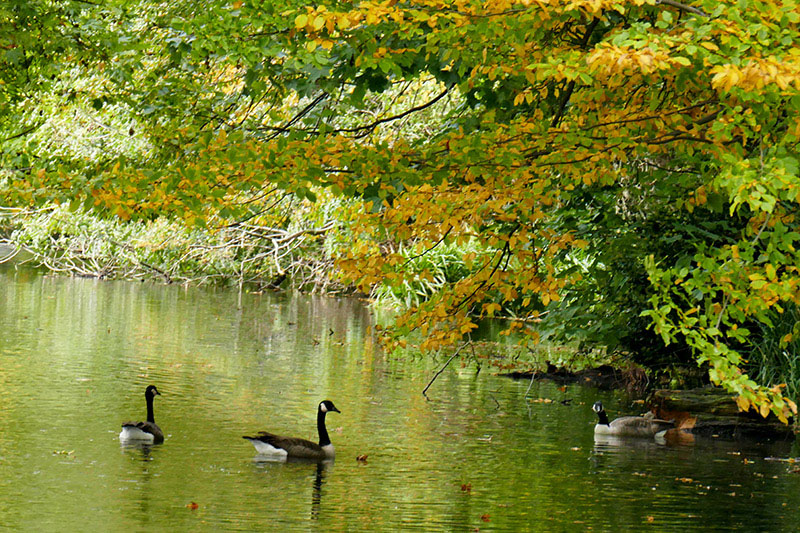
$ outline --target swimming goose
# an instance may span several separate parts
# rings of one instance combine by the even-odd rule
[[[329,438],[325,423],[327,412],[340,412],[331,401],[326,400],[319,403],[317,415],[317,425],[319,437],[319,444],[301,438],[285,437],[262,431],[255,436],[244,436],[243,438],[249,440],[254,446],[259,454],[274,456],[285,459],[294,458],[320,461],[334,458],[334,448]]]
[[[155,386],[149,385],[146,389],[145,394],[147,410],[147,419],[143,422],[124,422],[122,425],[122,430],[119,436],[120,441],[136,441],[136,442],[157,444],[163,442],[164,436],[161,430],[154,420],[153,401],[155,396],[160,394]]]
[[[618,418],[610,422],[601,402],[597,401],[593,406],[593,410],[597,413],[599,421],[595,426],[595,435],[607,435],[637,437],[653,437],[658,433],[674,427],[674,423],[670,421],[657,419],[652,416],[627,416]]]

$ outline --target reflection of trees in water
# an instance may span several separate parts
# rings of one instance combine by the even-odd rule
[[[791,441],[759,442],[743,440],[728,440],[697,437],[689,444],[642,438],[594,435],[594,444],[589,459],[593,490],[593,504],[614,509],[604,517],[610,522],[602,525],[609,529],[624,529],[624,525],[640,520],[643,512],[656,521],[667,520],[676,527],[691,529],[699,516],[719,530],[784,530],[780,525],[767,529],[749,524],[783,524],[785,520],[783,507],[774,505],[774,497],[767,489],[781,470],[763,459],[776,455],[784,458],[791,448]],[[745,509],[760,509],[756,515]]]

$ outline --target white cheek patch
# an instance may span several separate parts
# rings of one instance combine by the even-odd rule
[[[320,411],[321,411],[324,413],[328,411],[328,410],[325,404],[323,403],[321,403],[319,407]]]

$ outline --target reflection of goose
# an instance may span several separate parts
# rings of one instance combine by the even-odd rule
[[[259,454],[278,457],[284,459],[296,458],[320,461],[334,458],[334,448],[329,438],[325,423],[326,414],[330,411],[340,413],[331,401],[325,400],[319,404],[317,415],[317,425],[319,436],[319,444],[301,438],[285,437],[266,432],[260,432],[255,436],[243,436],[253,444]]]
[[[312,519],[316,519],[318,518],[321,505],[322,495],[322,487],[324,476],[324,472],[329,463],[317,462],[315,476],[313,484],[312,496],[311,515]]]
[[[599,421],[595,426],[595,435],[606,435],[632,437],[653,437],[658,433],[674,427],[673,422],[664,420],[657,419],[652,416],[627,416],[618,418],[610,422],[601,402],[597,401],[593,406],[593,410],[597,413]]]
[[[153,402],[155,395],[160,395],[155,386],[149,385],[146,389],[145,394],[147,409],[147,419],[143,422],[124,422],[122,425],[122,430],[119,436],[120,441],[135,441],[144,443],[157,444],[163,442],[164,436],[161,430],[154,420]]]

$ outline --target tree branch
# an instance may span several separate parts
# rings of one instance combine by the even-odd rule
[[[450,90],[450,86],[441,93],[428,102],[411,108],[397,115],[376,120],[372,123],[368,125],[360,126],[353,128],[339,129],[334,131],[341,133],[352,133],[365,131],[367,133],[373,130],[381,124],[389,122],[403,118],[411,114],[427,108],[431,106],[447,95]]]
[[[427,397],[426,393],[437,377],[442,374],[445,369],[456,356],[458,356],[461,351],[468,343],[466,342],[461,345],[442,367],[433,377],[427,385],[422,392],[423,396]]]
[[[563,116],[564,112],[574,90],[575,82],[573,79],[568,85],[559,103],[559,107],[551,123],[551,127],[555,128],[558,124]],[[588,27],[578,47],[582,49],[586,47],[594,30],[600,22],[600,18],[594,18]]]

